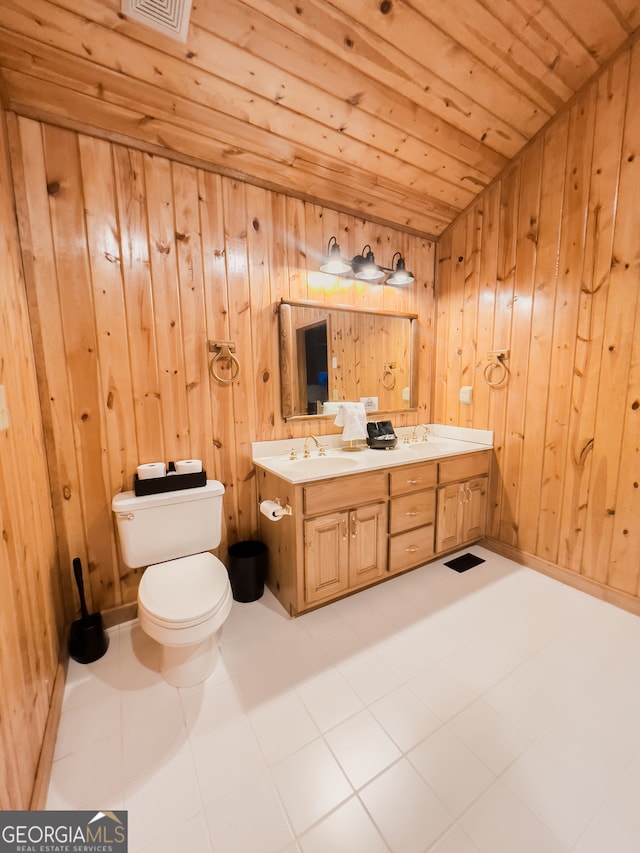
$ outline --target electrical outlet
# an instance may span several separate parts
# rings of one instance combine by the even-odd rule
[[[0,431],[9,429],[9,414],[7,406],[5,387],[0,384]]]
[[[377,395],[372,397],[361,397],[360,400],[363,404],[366,412],[378,411],[378,399]]]
[[[467,405],[472,403],[472,386],[462,386],[459,391],[459,401],[462,403]]]

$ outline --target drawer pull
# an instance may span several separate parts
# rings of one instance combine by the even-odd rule
[[[419,546],[417,545],[412,545],[405,548],[405,552],[409,553],[413,553],[419,550]]]
[[[405,513],[406,516],[410,517],[414,517],[420,514],[420,510],[410,510]]]
[[[406,481],[408,485],[414,485],[419,484],[422,480],[422,478],[419,478],[415,479],[409,479]]]

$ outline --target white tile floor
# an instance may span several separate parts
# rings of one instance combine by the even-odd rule
[[[47,808],[128,809],[130,853],[389,853],[555,853],[638,853],[640,840],[640,619],[477,547],[471,550],[487,561],[461,575],[436,562],[292,621],[267,590],[261,601],[235,605],[220,637],[221,658],[214,674],[200,687],[176,690],[159,677],[157,648],[133,622],[112,630],[108,654],[86,667],[71,661],[47,804]]]

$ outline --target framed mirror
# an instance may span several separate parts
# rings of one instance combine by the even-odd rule
[[[405,412],[417,406],[417,364],[418,330],[417,315],[364,309],[307,301],[283,300],[279,306],[279,320],[282,418],[302,417],[335,416],[338,403],[345,401],[363,401],[368,412]]]

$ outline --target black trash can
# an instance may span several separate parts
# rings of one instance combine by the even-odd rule
[[[245,540],[231,545],[228,550],[228,572],[234,600],[241,602],[250,602],[259,599],[263,594],[266,577],[268,552],[266,544],[255,540]]]

